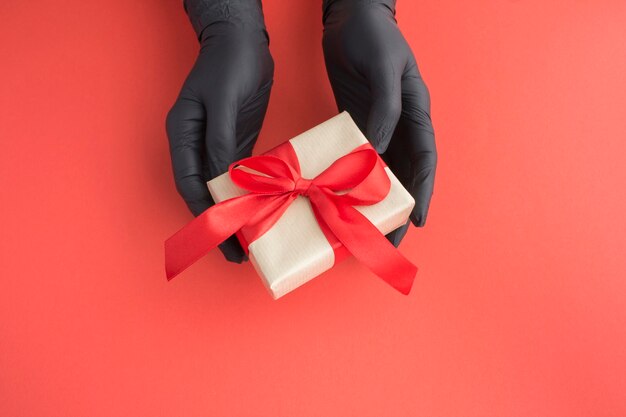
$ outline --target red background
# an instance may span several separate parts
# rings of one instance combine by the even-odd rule
[[[250,264],[229,264],[215,250],[168,284],[163,271],[163,241],[192,218],[174,186],[163,119],[196,56],[198,46],[180,0],[156,1],[3,0],[0,6],[0,85],[0,169],[2,285],[0,291],[0,416],[546,416],[626,416],[626,298],[625,141],[626,3],[622,1],[398,1],[398,24],[413,48],[430,93],[440,162],[427,227],[411,229],[399,249],[421,269],[412,293],[403,297],[351,258],[282,299],[273,302]],[[259,153],[337,114],[321,54],[321,0],[291,1],[265,0],[265,15],[276,65],[275,84],[265,124],[254,153]]]

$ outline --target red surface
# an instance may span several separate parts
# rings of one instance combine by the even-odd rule
[[[431,93],[440,162],[431,210],[425,229],[411,228],[400,248],[421,269],[411,295],[403,297],[352,259],[279,300],[273,302],[250,265],[227,264],[216,250],[171,282],[165,280],[162,242],[191,218],[174,187],[163,121],[198,50],[180,1],[3,1],[1,5],[0,46],[0,137],[2,286],[0,292],[0,415],[5,416],[525,416],[626,416],[626,268],[625,138],[626,4],[622,1],[398,1],[398,22],[411,44]],[[320,1],[264,1],[277,79],[256,154],[336,114],[321,55]]]

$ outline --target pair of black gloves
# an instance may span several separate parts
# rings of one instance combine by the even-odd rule
[[[184,6],[200,42],[199,55],[174,105],[167,115],[166,125],[176,188],[195,217],[215,204],[205,183],[226,171],[232,162],[251,156],[267,110],[274,73],[274,62],[269,49],[269,41],[260,0],[184,0]],[[437,157],[433,128],[430,116],[430,97],[411,49],[399,29],[395,17],[395,0],[323,0],[323,32],[322,43],[326,67],[339,112],[346,110],[385,162],[415,199],[416,204],[406,224],[385,236],[397,248],[411,222],[417,227],[424,227],[434,185]],[[248,258],[234,235],[218,246],[228,261],[240,263]]]

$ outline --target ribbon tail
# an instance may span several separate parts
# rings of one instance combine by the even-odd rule
[[[165,265],[167,280],[169,281],[244,226],[259,209],[260,199],[267,199],[268,195],[260,195],[251,193],[223,201],[210,207],[165,241]]]
[[[341,242],[352,255],[374,273],[398,291],[405,295],[410,293],[418,268],[403,256],[371,222],[355,208],[347,204],[336,203],[322,192],[315,192],[313,199],[316,203],[312,205],[318,220],[322,219]]]

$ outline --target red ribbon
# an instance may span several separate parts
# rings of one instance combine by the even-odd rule
[[[311,180],[301,177],[299,164],[293,152],[273,152],[279,156],[268,153],[243,159],[231,164],[228,171],[233,182],[250,193],[225,200],[210,207],[165,241],[165,263],[167,279],[173,278],[230,236],[245,228],[248,242],[252,242],[272,227],[299,194],[309,198],[315,216],[326,235],[330,231],[353,256],[386,282],[403,294],[409,293],[418,268],[405,258],[368,219],[352,206],[376,204],[387,196],[391,185],[382,161],[374,149],[367,143],[338,159],[324,171]],[[240,166],[249,168],[263,175],[236,168]],[[340,194],[336,192],[350,190]]]

